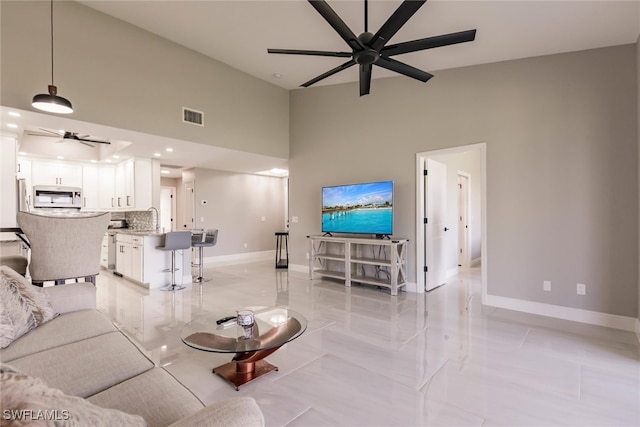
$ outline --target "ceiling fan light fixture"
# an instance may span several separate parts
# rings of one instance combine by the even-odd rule
[[[51,83],[48,87],[48,94],[39,94],[35,95],[32,101],[32,106],[40,110],[53,113],[64,114],[69,114],[74,112],[70,101],[57,95],[57,88],[54,84],[54,40],[53,5],[53,0],[50,0],[50,19],[51,41]]]
[[[53,113],[64,114],[68,114],[73,113],[73,110],[71,102],[65,98],[61,97],[57,95],[57,87],[53,85],[49,85],[48,88],[49,94],[38,94],[33,97],[32,106],[40,110]]]

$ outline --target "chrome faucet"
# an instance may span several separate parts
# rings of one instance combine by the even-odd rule
[[[155,233],[159,233],[160,226],[159,221],[159,213],[158,209],[154,207],[151,207],[147,210],[150,211],[155,211],[154,221],[155,225],[154,227],[155,231]]]

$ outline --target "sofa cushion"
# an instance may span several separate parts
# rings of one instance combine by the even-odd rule
[[[0,361],[7,362],[32,354],[107,333],[117,331],[112,322],[103,314],[95,310],[82,310],[61,315],[24,335],[8,347],[0,351]]]
[[[86,397],[102,391],[152,368],[154,364],[145,356],[121,332],[112,332],[57,347],[10,361],[12,365],[26,374],[39,377],[52,387],[57,388],[70,395]]]
[[[57,314],[49,303],[46,295],[38,288],[33,286],[22,276],[7,266],[1,265],[0,270],[0,348],[5,348],[22,335],[54,318]]]
[[[141,415],[145,419],[149,426],[166,426],[205,407],[194,395],[163,368],[155,368],[88,398],[88,400],[98,406],[117,409],[128,413]]]
[[[242,397],[232,398],[216,402],[195,413],[172,424],[170,427],[190,427],[194,426],[205,427],[263,427],[265,424],[264,417],[255,399],[251,397],[246,396]]]
[[[146,424],[143,418],[113,409],[107,409],[94,405],[82,398],[66,395],[61,391],[50,387],[40,379],[26,375],[7,365],[1,364],[0,369],[0,380],[2,384],[2,392],[0,399],[2,409],[3,425],[13,425],[12,421],[21,426],[64,425],[105,426],[145,426]]]

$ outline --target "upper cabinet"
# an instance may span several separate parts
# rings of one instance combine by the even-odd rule
[[[29,159],[22,157],[18,157],[17,176],[25,179],[30,193],[35,185],[71,186],[82,188],[83,195],[82,208],[86,210],[120,210],[147,209],[153,205],[153,191],[159,191],[159,185],[154,185],[153,161],[149,159],[131,159],[124,161],[117,165],[96,165],[39,159]],[[159,184],[159,171],[157,180]]]
[[[32,186],[41,185],[64,186],[82,187],[83,178],[82,165],[66,162],[57,162],[45,160],[34,160],[32,164]]]

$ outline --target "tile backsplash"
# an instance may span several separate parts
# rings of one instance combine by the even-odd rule
[[[126,211],[125,214],[125,218],[128,224],[128,228],[134,230],[154,230],[154,211]]]

